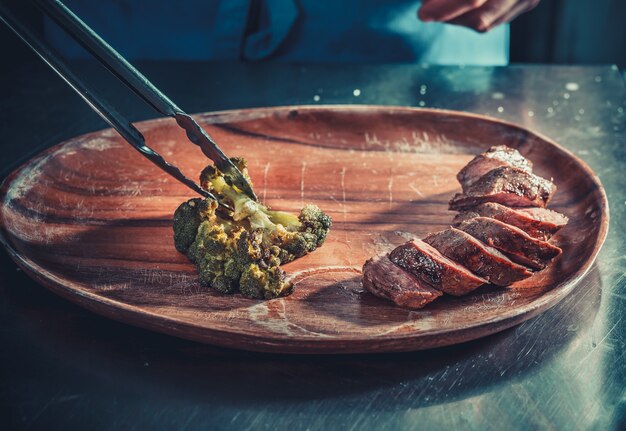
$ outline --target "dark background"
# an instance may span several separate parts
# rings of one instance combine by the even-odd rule
[[[623,0],[543,0],[535,9],[514,21],[511,26],[511,62],[574,64],[616,64],[622,70],[626,65],[626,4]]]
[[[622,69],[626,66],[626,2],[622,0],[542,0],[534,10],[517,18],[511,25],[511,51],[510,62],[515,63],[599,64],[615,64]],[[0,26],[0,47],[3,53],[7,53],[9,58],[18,60],[26,54],[21,46],[16,47],[14,37],[8,37],[9,31],[5,26]],[[43,19],[41,14],[34,12],[22,2],[21,8],[26,12],[25,16],[30,22],[34,30],[43,33]]]

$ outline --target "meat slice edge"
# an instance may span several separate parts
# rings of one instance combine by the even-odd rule
[[[391,261],[387,254],[373,257],[366,261],[363,267],[363,275],[362,280],[364,288],[376,296],[389,300],[402,307],[417,309],[421,308],[438,298],[443,293],[426,284]]]
[[[565,215],[549,209],[543,208],[511,208],[495,202],[486,202],[456,215],[453,221],[453,225],[457,226],[462,222],[478,216],[490,217],[503,222],[517,227],[523,230],[531,236],[543,240],[547,240],[567,224],[568,219]]]
[[[389,255],[390,260],[432,287],[443,292],[456,296],[464,295],[472,291],[488,281],[474,274],[466,268],[443,255],[433,247],[418,239],[408,242],[395,248]]]
[[[457,175],[458,180],[464,190],[489,171],[502,166],[513,166],[528,172],[532,172],[532,162],[521,155],[518,150],[503,145],[491,147],[485,152],[478,155],[467,164]]]
[[[507,166],[503,166],[487,172],[462,193],[457,193],[450,202],[449,206],[450,210],[461,210],[473,207],[486,202],[497,202],[508,206],[531,207],[545,207],[556,190],[556,186],[550,181],[518,168]]]
[[[498,250],[485,244],[464,231],[453,228],[430,234],[424,240],[448,258],[466,267],[474,273],[484,278],[493,284],[500,286],[507,286],[529,277],[533,274],[525,267],[513,262]]]
[[[551,260],[561,254],[561,249],[547,242],[532,237],[517,227],[507,224],[495,219],[486,217],[475,217],[460,224],[457,228],[466,232],[482,242],[499,250],[508,256],[511,260],[538,270],[544,269]]]

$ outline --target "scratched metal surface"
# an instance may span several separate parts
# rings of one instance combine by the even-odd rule
[[[4,251],[0,257],[0,403],[0,422],[16,429],[366,429],[387,430],[410,429],[623,429],[626,425],[626,320],[623,315],[626,297],[626,213],[626,126],[624,85],[616,69],[609,67],[542,67],[478,68],[399,66],[324,66],[169,64],[140,64],[142,70],[189,112],[260,106],[319,103],[355,103],[423,106],[465,110],[504,118],[546,134],[581,156],[599,175],[606,188],[611,206],[611,231],[595,267],[569,298],[543,315],[495,336],[451,348],[407,354],[333,357],[297,357],[238,352],[192,343],[119,324],[89,313],[53,295],[18,271]],[[6,170],[35,151],[81,133],[104,128],[104,124],[50,72],[35,61],[0,69],[0,135],[2,139],[1,165]],[[134,120],[149,118],[154,115],[108,81],[98,78],[110,94]],[[79,70],[90,75],[98,69],[83,63]]]

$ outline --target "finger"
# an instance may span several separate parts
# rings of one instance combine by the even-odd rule
[[[532,0],[523,4],[519,4],[510,11],[505,14],[499,18],[492,24],[491,28],[494,28],[502,24],[507,23],[512,21],[520,15],[524,13],[528,12],[533,9],[539,4],[540,0]]]
[[[430,0],[423,3],[418,12],[418,17],[423,21],[447,21],[460,16],[472,10],[479,8],[485,4],[488,0],[466,0],[462,1],[456,0]]]
[[[458,17],[448,21],[448,23],[468,27],[481,33],[490,30],[501,18],[505,16],[519,5],[516,6],[517,0],[490,0],[478,9],[472,10]]]

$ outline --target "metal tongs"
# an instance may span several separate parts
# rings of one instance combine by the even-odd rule
[[[184,129],[190,141],[199,146],[203,153],[214,162],[230,184],[235,186],[256,202],[257,198],[250,184],[240,171],[222,151],[210,136],[195,120],[176,105],[123,57],[60,1],[56,0],[32,0],[46,14],[55,21],[75,40],[79,43],[137,95],[161,114],[174,118],[179,126]],[[134,125],[101,97],[95,93],[71,71],[69,67],[36,36],[12,14],[4,4],[0,3],[0,19],[10,28],[63,79],[109,124],[131,145],[156,165],[198,193],[206,197],[215,197],[184,175],[180,169],[166,161],[162,156],[145,144],[145,138]]]

